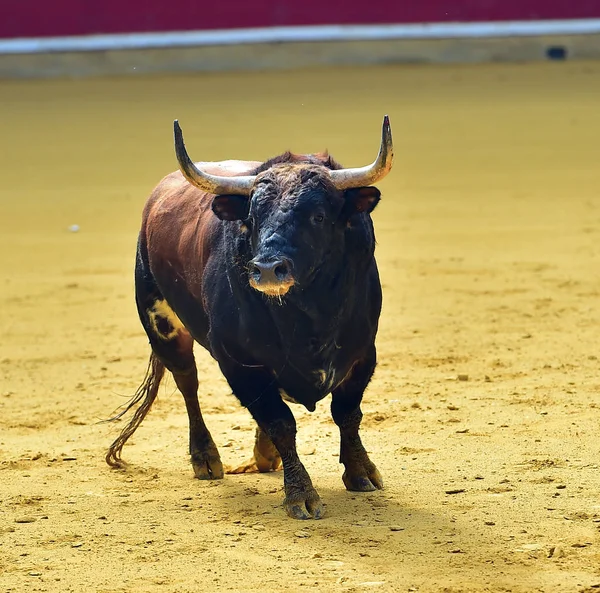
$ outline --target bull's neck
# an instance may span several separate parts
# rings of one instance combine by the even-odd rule
[[[329,253],[325,259],[325,264],[318,268],[308,284],[294,287],[281,299],[269,298],[259,294],[249,286],[245,262],[251,258],[248,244],[238,239],[229,243],[233,250],[233,261],[237,270],[237,280],[243,292],[247,292],[250,299],[260,298],[269,310],[271,316],[281,335],[289,336],[309,333],[311,337],[334,341],[339,325],[351,315],[352,299],[347,298],[356,288],[356,284],[363,285],[363,276],[366,276],[372,256],[372,252],[357,253],[346,245],[342,244],[338,250]]]
[[[337,255],[329,254],[326,265],[317,270],[309,284],[303,287],[293,287],[283,299],[281,304],[275,300],[268,301],[272,317],[282,333],[288,334],[292,332],[309,340],[313,339],[320,344],[335,340],[339,326],[351,315],[350,307],[353,301],[347,298],[356,279],[356,270],[345,259],[341,253]]]

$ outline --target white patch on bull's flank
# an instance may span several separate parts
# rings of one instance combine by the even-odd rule
[[[286,401],[291,403],[298,404],[299,402],[287,394],[287,393],[284,389],[280,388],[279,387],[279,392],[282,399]]]
[[[147,310],[148,315],[152,328],[157,335],[166,340],[170,340],[174,338],[184,326],[182,322],[168,304],[166,300],[162,299],[163,300],[156,300],[151,308]],[[173,329],[167,334],[161,332],[158,326],[158,319],[162,319],[167,321]]]

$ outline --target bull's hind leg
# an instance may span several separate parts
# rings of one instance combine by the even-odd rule
[[[184,398],[189,420],[189,450],[195,477],[199,479],[216,479],[223,478],[223,467],[218,450],[203,419],[197,395],[198,387],[198,381],[196,367],[194,362],[193,370],[185,374],[172,371],[176,383]]]
[[[203,419],[198,399],[198,376],[193,350],[193,338],[169,306],[164,298],[155,291],[144,299],[145,307],[139,307],[140,316],[149,338],[154,353],[172,374],[177,385],[184,398],[189,420],[189,451],[195,476],[199,479],[214,479],[223,477],[223,468],[217,448]]]
[[[361,441],[359,434],[359,429],[362,418],[362,413],[360,406],[364,391],[372,376],[376,365],[376,355],[374,345],[367,358],[356,365],[347,379],[332,392],[332,401],[331,408],[332,416],[340,431],[341,442],[340,449],[340,461],[345,467],[343,482],[348,490],[357,491],[370,491],[383,488],[383,481],[380,473],[370,459]]]
[[[223,467],[215,444],[204,422],[198,400],[198,377],[193,351],[193,338],[172,310],[156,286],[150,273],[145,270],[142,258],[138,256],[136,271],[136,298],[140,319],[149,339],[153,351],[148,376],[134,398],[120,416],[143,399],[132,419],[111,446],[106,459],[110,465],[117,465],[120,461],[120,453],[123,446],[144,419],[157,395],[159,386],[165,367],[173,374],[176,383],[184,398],[189,420],[189,449],[195,476],[200,479],[223,478]]]
[[[265,433],[263,429],[257,426],[256,430],[253,457],[248,461],[239,466],[229,470],[226,472],[233,474],[275,471],[282,468],[282,461],[278,451],[269,436]]]

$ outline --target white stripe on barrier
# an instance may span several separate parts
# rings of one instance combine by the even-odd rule
[[[600,33],[600,19],[575,19],[567,20],[510,21],[498,22],[408,24],[302,26],[169,32],[32,38],[0,39],[0,54],[97,51],[242,44],[299,42],[387,40],[396,39],[490,38],[494,37],[560,35],[580,35]]]

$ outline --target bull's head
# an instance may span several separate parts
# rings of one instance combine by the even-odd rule
[[[212,207],[214,213],[222,220],[242,221],[241,231],[249,234],[252,255],[248,264],[249,282],[252,287],[270,296],[282,296],[294,285],[306,286],[324,261],[343,243],[343,234],[351,223],[353,215],[372,212],[379,200],[380,191],[370,185],[386,176],[392,168],[393,148],[389,119],[385,115],[379,153],[373,164],[360,168],[330,169],[313,157],[305,162],[283,163],[275,165],[256,175],[230,177],[213,175],[199,169],[188,156],[178,122],[174,122],[176,152],[182,173],[191,184],[214,195]]]

